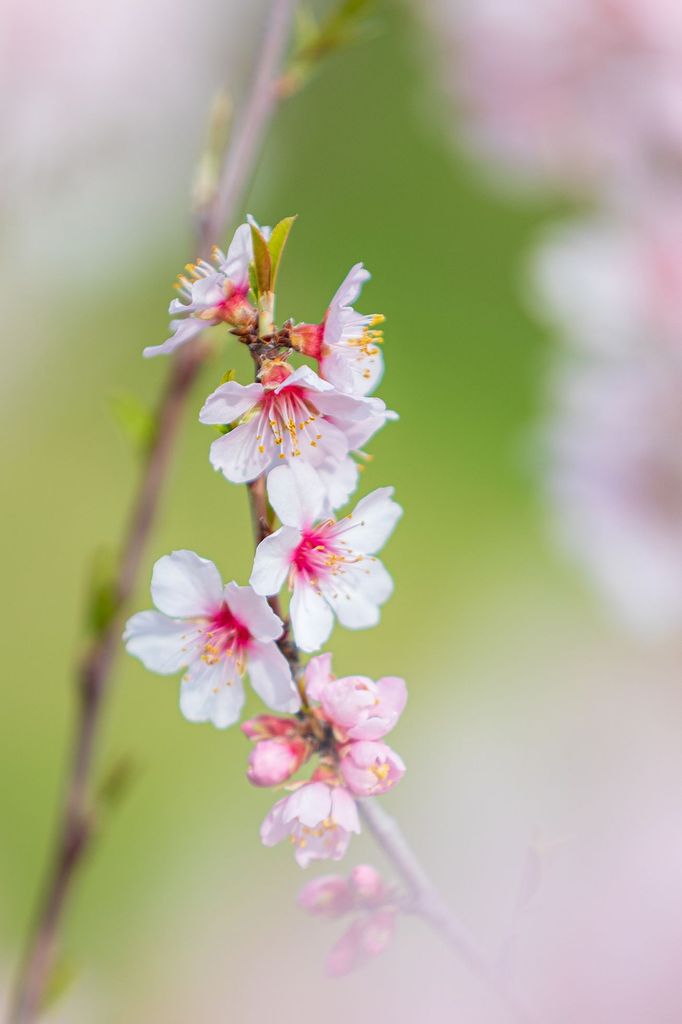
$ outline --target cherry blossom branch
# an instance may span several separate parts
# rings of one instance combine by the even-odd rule
[[[95,747],[119,643],[124,610],[133,590],[147,541],[154,522],[168,472],[186,400],[208,351],[199,341],[180,350],[173,363],[158,408],[155,433],[139,483],[123,544],[118,571],[112,590],[112,610],[108,620],[89,647],[77,670],[78,709],[74,745],[54,851],[16,988],[8,1024],[31,1024],[39,1015],[54,962],[59,928],[77,873],[91,845],[96,824],[91,795]],[[215,194],[198,220],[196,246],[199,254],[206,254],[232,218],[252,172],[279,96],[278,83],[294,10],[294,0],[273,0],[255,73],[233,141],[228,150]]]
[[[530,1024],[530,1020],[525,1010],[520,1007],[512,994],[504,977],[467,929],[443,900],[397,823],[384,809],[375,798],[368,798],[359,802],[360,816],[391,864],[406,886],[408,897],[403,909],[419,916],[443,936],[459,957],[501,1000],[509,1012],[512,1020],[520,1024]]]
[[[404,884],[407,894],[403,909],[422,918],[447,941],[465,965],[477,975],[505,1006],[515,1024],[530,1024],[528,1016],[517,1003],[503,975],[442,898],[397,823],[380,805],[375,797],[358,800],[360,814],[366,826]],[[274,531],[266,494],[266,477],[262,475],[247,485],[256,547]],[[284,619],[278,594],[267,599],[273,610],[286,624],[278,645],[288,661],[302,701],[301,715],[310,716],[310,710],[302,677],[299,650],[291,638],[289,623]]]

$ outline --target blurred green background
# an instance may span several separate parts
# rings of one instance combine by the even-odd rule
[[[419,752],[429,743],[430,722],[477,698],[470,662],[477,643],[498,651],[500,667],[514,658],[513,628],[522,620],[531,634],[549,604],[583,616],[581,588],[550,550],[537,497],[532,434],[543,374],[546,341],[521,307],[519,283],[522,255],[546,210],[497,198],[478,170],[453,148],[454,115],[427,72],[430,43],[408,9],[388,2],[379,8],[377,35],[329,61],[305,92],[285,105],[271,135],[245,208],[263,224],[298,213],[280,280],[279,317],[316,320],[352,263],[362,259],[374,275],[358,306],[385,313],[386,377],[378,392],[402,417],[374,440],[363,489],[393,483],[406,514],[384,554],[397,586],[377,630],[352,634],[336,629],[332,643],[338,673],[404,674],[412,699],[394,740],[413,770],[389,804],[398,811],[419,799]],[[0,945],[6,977],[29,920],[53,827],[73,720],[72,666],[84,641],[84,581],[95,551],[120,535],[138,469],[135,456],[110,414],[111,396],[133,393],[152,404],[169,366],[162,360],[143,362],[140,349],[165,338],[171,280],[191,254],[184,194],[168,210],[164,230],[151,240],[140,221],[127,222],[124,196],[113,195],[109,215],[125,236],[126,254],[97,286],[79,287],[78,266],[49,309],[49,344],[25,361],[3,401],[5,525],[1,535],[5,581],[5,676],[0,785]],[[178,713],[176,680],[152,676],[122,652],[104,726],[100,771],[126,756],[135,766],[135,781],[123,805],[112,815],[79,885],[65,932],[64,955],[75,967],[84,1008],[65,1018],[103,1021],[176,1019],[154,1000],[172,984],[162,953],[198,949],[210,933],[231,986],[250,985],[259,974],[236,955],[266,924],[263,907],[287,921],[299,877],[286,849],[261,850],[257,830],[271,795],[251,790],[243,774],[249,745],[239,732],[189,725]],[[212,432],[196,422],[202,398],[232,366],[247,380],[249,369],[235,342],[223,339],[193,393],[160,519],[151,540],[133,609],[149,607],[148,582],[153,560],[176,547],[188,547],[216,561],[226,579],[247,580],[252,556],[246,495],[212,472],[206,455]],[[197,924],[196,907],[213,907],[211,925]],[[4,340],[9,360],[16,338]],[[31,345],[29,310],[24,341]]]

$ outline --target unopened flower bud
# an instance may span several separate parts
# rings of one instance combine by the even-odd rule
[[[354,867],[350,874],[349,883],[357,903],[370,907],[377,907],[385,901],[389,891],[379,872],[370,865],[362,864]]]
[[[257,742],[250,754],[247,775],[250,782],[255,786],[267,787],[280,785],[292,776],[301,766],[308,756],[309,748],[305,741],[296,737],[289,738],[279,737]]]
[[[276,737],[288,737],[295,736],[298,730],[298,726],[295,720],[291,718],[284,718],[269,714],[261,714],[242,723],[241,730],[250,740],[259,741]]]

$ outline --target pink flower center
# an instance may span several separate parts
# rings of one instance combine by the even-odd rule
[[[276,394],[274,390],[266,390],[260,402],[260,419],[256,437],[261,453],[265,451],[264,440],[267,433],[271,434],[275,444],[279,449],[279,458],[296,457],[302,454],[301,447],[316,448],[322,436],[318,429],[320,415],[308,398],[308,393],[305,388],[293,385]]]
[[[216,613],[210,618],[203,635],[204,641],[203,651],[201,656],[202,660],[208,664],[216,664],[223,658],[235,658],[239,661],[243,661],[243,656],[251,639],[251,632],[231,612],[227,604],[223,603]]]
[[[322,577],[342,573],[345,565],[361,560],[362,556],[348,550],[344,551],[339,545],[334,543],[333,535],[329,535],[336,524],[333,519],[316,527],[304,530],[301,539],[291,558],[292,571],[314,584]]]

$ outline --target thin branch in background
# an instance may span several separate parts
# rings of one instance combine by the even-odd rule
[[[154,523],[186,401],[208,350],[201,342],[182,349],[175,358],[158,409],[154,439],[150,447],[132,509],[112,595],[111,613],[89,648],[77,672],[79,702],[72,757],[54,850],[29,943],[16,985],[14,1000],[8,1019],[9,1024],[31,1024],[39,1014],[54,964],[59,930],[77,872],[91,844],[96,824],[91,798],[94,753],[105,699],[110,687],[112,667],[119,647],[123,614],[133,590],[151,528]],[[197,253],[206,254],[235,216],[239,202],[253,171],[279,95],[278,85],[293,18],[294,0],[274,0],[250,91],[233,140],[227,152],[215,195],[199,221],[196,242]]]

